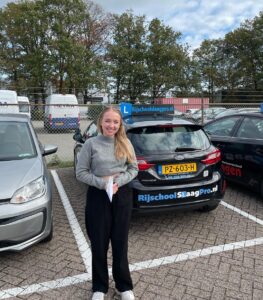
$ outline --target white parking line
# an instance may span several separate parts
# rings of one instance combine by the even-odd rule
[[[81,283],[91,280],[91,251],[75,215],[71,205],[61,182],[55,170],[51,171],[69,221],[71,227],[77,243],[79,250],[87,271],[86,273],[50,281],[4,290],[0,291],[0,299],[6,299],[22,295],[31,294],[37,292],[42,292],[53,289],[56,289]],[[145,261],[132,264],[129,266],[131,271],[136,271],[165,265],[215,254],[238,249],[259,245],[263,244],[263,237],[248,240],[215,246],[188,252]],[[235,207],[230,205],[223,201],[220,203],[227,208],[263,226],[263,221]],[[111,267],[108,272],[111,274]]]
[[[263,237],[255,239],[249,240],[220,245],[188,252],[179,254],[146,261],[137,263],[130,265],[130,270],[133,271],[156,267],[173,263],[194,259],[199,257],[203,257],[208,255],[221,253],[227,251],[239,249],[254,246],[263,244]]]
[[[260,238],[238,242],[220,245],[179,254],[146,261],[133,264],[129,265],[131,272],[165,265],[206,256],[219,253],[263,244],[263,237]],[[91,274],[85,273],[73,276],[37,284],[34,284],[16,288],[0,291],[0,299],[6,299],[17,296],[22,295],[31,294],[35,292],[43,292],[48,290],[55,289],[85,282],[91,280]],[[111,272],[111,268],[109,271]]]
[[[13,297],[25,295],[34,293],[35,292],[43,292],[48,290],[55,289],[85,282],[91,280],[91,274],[85,273],[77,275],[50,281],[44,282],[36,284],[28,285],[11,289],[0,291],[0,299],[7,299]]]
[[[52,175],[62,202],[64,207],[71,227],[79,249],[82,258],[87,272],[91,274],[91,251],[89,246],[78,222],[74,212],[61,182],[55,170],[51,170]]]
[[[227,208],[232,210],[249,219],[261,225],[263,225],[263,220],[259,219],[260,218],[255,217],[252,215],[237,208],[223,201],[219,202],[224,206],[227,207]]]

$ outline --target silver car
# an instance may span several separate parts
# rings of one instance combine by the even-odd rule
[[[53,233],[53,223],[52,202],[51,185],[45,160],[43,156],[57,152],[57,146],[47,145],[42,146],[39,142],[30,120],[27,115],[17,114],[0,114],[0,252],[10,250],[19,251],[28,247],[40,241],[48,241],[52,239]]]

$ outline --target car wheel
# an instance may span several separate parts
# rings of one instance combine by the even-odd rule
[[[45,243],[46,243],[51,241],[53,237],[53,223],[52,221],[51,229],[49,235],[40,242]]]
[[[198,211],[203,212],[209,212],[214,210],[218,207],[219,203],[212,205],[207,205],[203,207],[200,209],[198,209]]]

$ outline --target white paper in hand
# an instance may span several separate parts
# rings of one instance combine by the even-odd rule
[[[113,192],[113,178],[114,177],[110,176],[107,183],[106,190],[107,193],[109,198],[110,202],[112,202]]]

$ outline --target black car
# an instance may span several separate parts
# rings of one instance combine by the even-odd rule
[[[137,158],[139,169],[138,175],[130,184],[131,191],[133,194],[133,207],[135,211],[142,212],[167,210],[176,209],[199,209],[203,211],[210,211],[216,208],[219,204],[224,195],[225,184],[220,170],[221,156],[220,150],[212,145],[208,137],[200,125],[193,124],[192,122],[167,115],[159,116],[155,114],[153,115],[144,115],[127,117],[123,118],[124,123],[128,137],[133,144]],[[97,127],[94,121],[88,127],[82,135],[78,130],[73,137],[76,141],[74,150],[75,164],[77,163],[78,154],[85,140],[97,135]]]
[[[263,197],[263,113],[257,112],[244,112],[242,113],[237,113],[220,118],[207,123],[204,127],[205,130],[210,136],[212,143],[221,150],[222,156],[222,164],[221,166],[226,178],[231,181],[241,184],[261,193]]]

